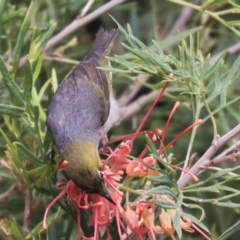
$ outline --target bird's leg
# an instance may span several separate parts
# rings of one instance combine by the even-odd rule
[[[106,147],[108,142],[108,138],[106,133],[105,133],[103,129],[101,129],[100,134],[100,138],[98,150],[100,154],[103,153]]]

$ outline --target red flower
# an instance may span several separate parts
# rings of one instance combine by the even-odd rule
[[[173,139],[170,143],[164,146],[164,142],[169,124],[174,112],[181,103],[176,103],[175,107],[171,113],[163,132],[159,129],[152,131],[148,131],[140,132],[143,125],[153,109],[154,105],[162,95],[167,85],[167,84],[148,112],[136,132],[130,136],[128,136],[128,140],[122,143],[120,147],[114,150],[110,149],[110,153],[105,161],[103,161],[102,167],[103,177],[112,198],[116,205],[113,204],[106,199],[96,194],[89,194],[79,188],[71,181],[59,180],[55,186],[59,189],[63,189],[59,195],[50,203],[45,212],[43,223],[43,228],[47,229],[47,215],[50,208],[61,198],[66,194],[69,202],[75,204],[77,211],[77,222],[79,235],[84,239],[90,240],[98,240],[100,235],[107,233],[107,239],[111,239],[109,227],[114,217],[115,218],[120,239],[125,235],[130,239],[127,229],[136,234],[141,240],[143,234],[149,233],[152,239],[156,239],[156,234],[169,234],[173,240],[175,230],[173,223],[176,211],[175,209],[161,209],[150,200],[153,199],[172,203],[174,206],[175,203],[169,196],[165,195],[155,194],[149,197],[149,191],[143,188],[139,189],[132,189],[130,183],[133,177],[137,177],[141,178],[147,175],[154,176],[162,174],[154,169],[157,164],[156,159],[151,155],[146,156],[149,150],[147,145],[136,160],[129,160],[129,154],[131,153],[135,138],[141,134],[148,134],[153,141],[159,141],[159,147],[156,149],[160,157],[168,149],[184,134],[195,126],[201,124],[200,119]],[[92,238],[85,237],[81,227],[80,211],[88,210],[90,207],[92,211],[92,215],[90,219],[90,224],[94,226],[94,233]],[[182,215],[180,222],[181,228],[187,231],[193,231],[193,226],[192,221]],[[137,201],[129,203],[129,191],[137,195]],[[160,225],[155,225],[155,215],[156,209],[160,209],[159,221]],[[64,160],[58,169],[60,170],[68,163]],[[179,169],[186,172],[186,169],[182,169],[178,166],[172,166],[172,168]],[[119,183],[126,172],[127,176],[121,184]],[[126,202],[126,207],[122,206],[123,195]],[[125,197],[120,189],[126,191]],[[166,159],[169,165],[171,163]],[[195,176],[194,180],[198,181]]]
[[[122,171],[112,172],[106,164],[103,164],[103,173],[105,181],[109,186],[112,190],[110,191],[111,197],[116,204],[116,206],[104,198],[98,195],[94,194],[89,194],[82,190],[71,180],[69,181],[61,180],[56,183],[56,187],[59,188],[65,187],[59,195],[50,203],[45,212],[43,223],[43,229],[47,229],[47,215],[51,207],[60,199],[66,194],[68,201],[74,203],[77,208],[77,215],[78,231],[80,236],[84,239],[88,240],[92,239],[97,240],[99,234],[97,229],[101,230],[100,226],[108,228],[108,227],[113,218],[116,217],[118,225],[118,229],[120,236],[122,235],[121,230],[123,228],[126,230],[121,220],[123,217],[124,210],[121,206],[122,197],[123,193],[120,191],[118,189],[115,182],[121,180]],[[94,233],[94,237],[89,238],[85,237],[83,232],[81,228],[80,214],[80,210],[88,209],[92,207],[93,214],[90,221],[91,224],[94,225],[95,232]]]

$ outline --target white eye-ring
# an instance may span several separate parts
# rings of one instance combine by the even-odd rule
[[[98,174],[99,174],[102,179],[103,177],[103,172],[100,170],[98,170]]]

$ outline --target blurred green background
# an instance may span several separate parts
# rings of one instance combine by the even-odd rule
[[[236,1],[187,1],[197,6],[208,3],[206,8],[212,12],[221,12],[222,21],[197,10],[190,10],[179,4],[170,1],[144,0],[127,1],[116,6],[92,20],[69,36],[64,38],[41,56],[43,46],[33,44],[55,35],[76,19],[87,2],[83,0],[35,0],[27,23],[23,29],[23,22],[31,2],[26,0],[1,0],[0,5],[1,13],[0,31],[1,35],[0,52],[5,68],[10,72],[10,76],[23,90],[23,97],[29,92],[29,99],[25,98],[26,114],[20,109],[7,109],[4,115],[0,115],[1,130],[5,133],[9,142],[6,148],[6,136],[0,135],[0,239],[78,239],[74,218],[75,212],[64,201],[60,202],[60,209],[54,208],[53,224],[46,233],[41,230],[41,223],[46,206],[58,193],[54,186],[56,179],[62,176],[54,171],[57,165],[54,159],[45,153],[51,148],[51,135],[46,131],[44,115],[53,94],[53,87],[49,85],[42,88],[48,80],[60,83],[77,61],[81,61],[91,48],[97,31],[102,26],[107,29],[115,28],[116,24],[109,15],[113,16],[125,29],[129,23],[135,36],[147,46],[151,46],[153,40],[161,42],[168,39],[163,48],[164,53],[179,58],[178,48],[181,43],[181,37],[180,33],[201,26],[197,32],[193,33],[194,42],[205,58],[208,54],[213,57],[239,41],[239,18],[240,8]],[[176,100],[180,100],[182,104],[173,117],[167,136],[167,143],[194,121],[194,115],[192,111],[192,99],[190,95],[179,95],[184,91],[174,82],[169,88],[165,97],[160,100],[144,127],[145,130],[159,128],[163,129],[170,112]],[[206,216],[203,222],[208,228],[212,235],[212,239],[215,239],[239,220],[239,208],[221,208],[208,203],[200,205],[206,210]],[[240,105],[239,100],[217,113],[215,117],[219,134],[223,135],[240,122]],[[125,119],[120,125],[110,131],[111,138],[133,133],[153,101],[149,101],[142,106],[141,110]],[[212,144],[213,130],[211,122],[207,120],[198,132],[194,141],[193,152],[197,153],[196,161]],[[113,77],[113,88],[116,94],[116,98],[120,98],[139,75],[115,73]],[[6,86],[4,68],[1,66],[0,85],[0,91],[1,103],[15,106],[22,108],[21,103]],[[190,134],[186,134],[174,145],[173,154],[175,165],[185,160]],[[237,69],[232,81],[227,90],[227,101],[238,98],[240,93],[239,69]],[[119,33],[110,55],[123,55],[128,53],[121,43],[126,42],[124,34]],[[221,70],[227,72],[239,55],[237,51],[232,54],[226,53],[224,57],[224,63]],[[149,94],[152,90],[143,84],[133,98],[129,100],[128,105],[145,95]],[[144,137],[139,137],[132,152],[133,157],[141,152],[146,143]],[[111,1],[95,0],[87,14],[96,10]],[[25,56],[31,52],[29,62],[20,68],[16,67],[19,63],[16,59]],[[28,222],[27,231],[22,234],[23,225],[26,220],[26,208],[27,204],[31,204]],[[194,196],[201,199],[214,197],[219,194],[195,192]],[[156,84],[164,78],[151,75],[147,77],[148,83]],[[204,239],[198,234],[185,234],[182,239]],[[210,103],[211,111],[219,107],[219,98]],[[232,235],[226,239],[238,239],[239,232],[236,226],[236,235]],[[229,184],[239,190],[239,181],[234,181]],[[34,90],[26,90],[29,82],[33,82]],[[237,166],[230,162],[225,162],[221,167]],[[209,114],[203,109],[199,118],[204,118]],[[207,178],[212,172],[206,172],[201,175],[201,179]],[[237,141],[239,137],[230,141],[226,147],[230,146]],[[170,239],[166,236],[158,236],[158,239]],[[232,199],[239,204],[240,198]],[[176,30],[173,26],[182,23]],[[19,38],[21,31],[25,34]],[[53,30],[47,34],[51,26]],[[185,42],[190,43],[187,36]],[[113,63],[114,67],[122,67]],[[229,26],[223,23],[229,21]],[[69,213],[63,212],[62,207]],[[232,32],[231,27],[237,30]],[[189,211],[194,215],[194,210]],[[228,194],[223,191],[222,195]]]

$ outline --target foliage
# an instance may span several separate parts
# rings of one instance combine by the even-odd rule
[[[200,6],[182,0],[173,0],[160,3],[156,0],[149,2],[127,2],[110,11],[113,20],[104,13],[97,19],[106,27],[118,26],[120,33],[113,50],[117,55],[108,57],[113,66],[102,70],[114,72],[113,87],[119,95],[128,87],[134,85],[142,75],[148,80],[142,83],[141,92],[127,103],[127,109],[131,109],[135,102],[155,90],[159,91],[167,86],[164,97],[152,110],[146,101],[143,111],[133,115],[143,124],[147,134],[144,138],[138,135],[142,129],[135,130],[131,126],[131,118],[126,119],[112,132],[112,138],[131,133],[132,149],[127,155],[121,151],[126,146],[127,142],[120,146],[111,145],[112,152],[124,155],[124,164],[135,164],[146,172],[131,176],[131,167],[122,175],[123,179],[113,184],[125,194],[121,204],[125,212],[135,214],[138,207],[144,209],[143,221],[151,217],[148,210],[153,209],[161,216],[169,217],[171,212],[171,230],[162,232],[169,234],[176,230],[175,236],[184,239],[192,239],[192,235],[181,231],[196,230],[200,239],[204,235],[193,226],[201,227],[213,239],[228,239],[239,233],[239,196],[238,183],[240,176],[239,166],[227,160],[235,161],[239,155],[238,147],[234,146],[227,154],[219,154],[221,146],[226,143],[229,147],[237,142],[236,132],[223,143],[218,145],[219,134],[226,136],[240,122],[239,109],[239,73],[240,57],[224,54],[215,62],[212,56],[239,40],[239,6],[234,1],[226,0],[221,1],[207,0]],[[2,0],[0,4],[0,92],[2,100],[0,104],[1,123],[0,179],[1,183],[0,206],[0,235],[2,239],[78,239],[76,224],[76,208],[65,195],[56,204],[47,219],[48,229],[43,231],[42,224],[44,212],[48,205],[60,192],[54,187],[65,174],[56,172],[60,161],[59,157],[48,150],[54,148],[53,140],[45,125],[47,107],[60,82],[75,63],[82,59],[90,48],[98,27],[93,24],[81,28],[74,38],[62,39],[58,47],[53,50],[44,51],[47,42],[74,19],[84,7],[87,1],[35,1],[30,3]],[[166,32],[173,26],[181,10],[180,5],[192,8],[197,14],[190,16],[184,30],[172,36],[166,36]],[[187,176],[175,169],[189,169],[211,149],[212,141],[216,149],[208,155],[210,163],[206,161],[198,167],[198,172],[192,172],[193,180],[200,170],[206,170],[199,178],[198,182],[187,181],[188,185],[181,181]],[[86,236],[93,236],[93,226],[87,224],[94,210],[81,211],[81,226]],[[113,239],[119,238],[117,222],[112,220],[110,230]],[[162,223],[160,216],[151,227],[155,232]],[[90,10],[98,9],[105,1],[95,1]],[[149,121],[142,120],[149,108]],[[190,227],[182,228],[183,221],[191,223]],[[171,111],[175,101],[181,102],[181,108],[179,105]],[[131,229],[136,234],[130,235],[134,239],[138,234]],[[190,130],[191,134],[182,136]],[[124,223],[129,224],[127,216]],[[228,220],[223,217],[227,212]],[[147,161],[152,157],[156,161]],[[162,132],[156,132],[160,127]],[[197,128],[193,127],[202,124]]]

